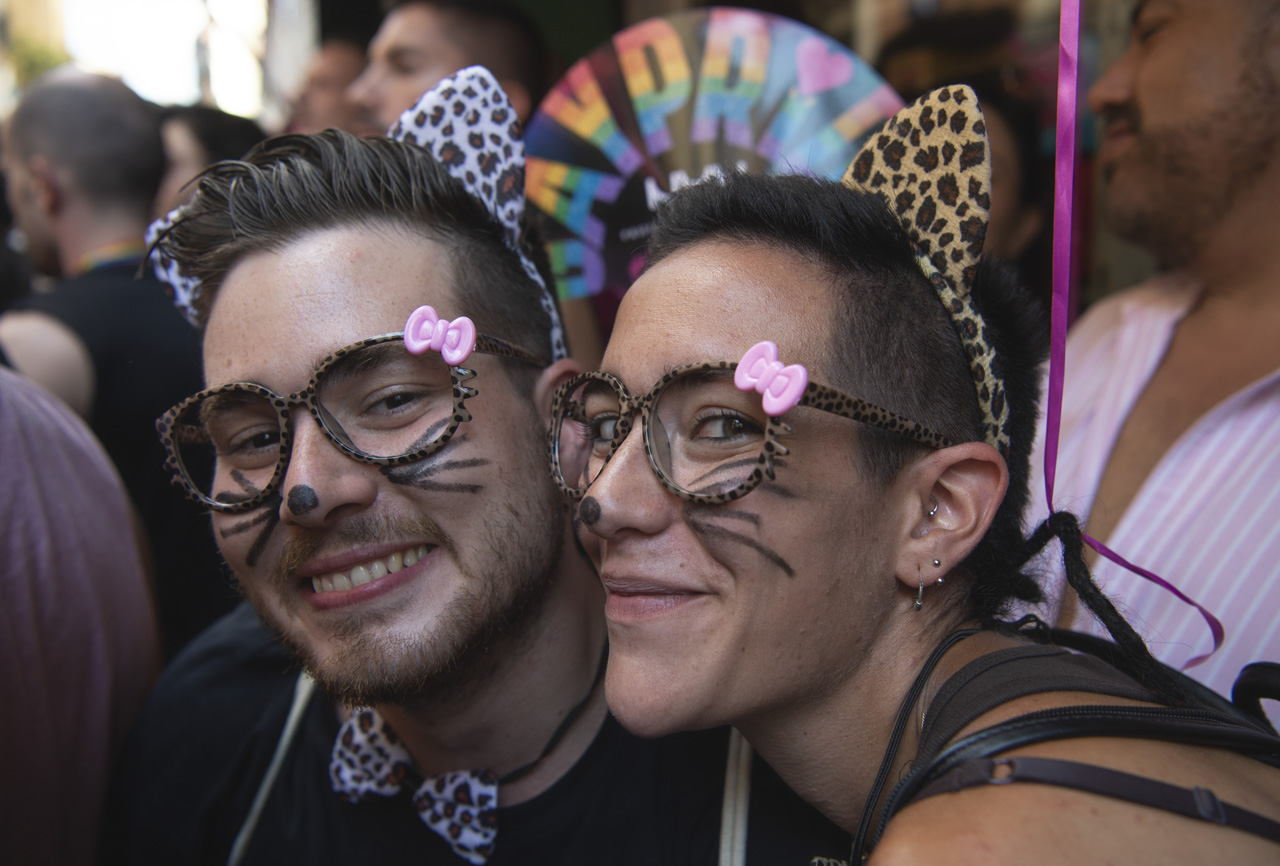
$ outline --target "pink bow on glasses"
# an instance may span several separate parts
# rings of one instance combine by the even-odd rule
[[[456,366],[464,362],[475,348],[477,335],[473,321],[464,315],[453,320],[441,319],[430,305],[424,305],[414,310],[409,316],[404,329],[404,344],[410,353],[421,354],[429,349],[438,351],[448,365]]]
[[[743,391],[755,390],[762,395],[764,412],[772,416],[778,416],[795,407],[800,400],[808,384],[808,372],[803,365],[795,364],[785,366],[778,361],[777,345],[767,340],[758,343],[744,354],[735,371],[734,380],[736,387]]]

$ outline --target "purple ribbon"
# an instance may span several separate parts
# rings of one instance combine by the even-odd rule
[[[1056,151],[1051,324],[1051,340],[1044,475],[1047,500],[1051,514],[1054,510],[1053,497],[1060,432],[1066,335],[1069,313],[1072,234],[1072,210],[1075,158],[1075,129],[1078,83],[1078,54],[1080,26],[1080,0],[1062,0],[1060,8],[1060,34],[1057,103]],[[1220,621],[1207,609],[1158,575],[1130,563],[1100,542],[1085,534],[1083,541],[1104,557],[1169,591],[1179,600],[1194,607],[1208,623],[1214,642],[1211,652],[1193,657],[1182,666],[1185,670],[1202,663],[1221,647],[1225,631]]]

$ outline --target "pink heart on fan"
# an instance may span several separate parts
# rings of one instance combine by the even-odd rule
[[[854,70],[853,60],[838,49],[828,51],[827,40],[820,37],[808,37],[799,43],[796,50],[799,94],[806,97],[841,86],[852,78]]]

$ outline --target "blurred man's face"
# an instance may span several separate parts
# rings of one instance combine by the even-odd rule
[[[385,133],[385,127],[374,122],[347,96],[347,89],[365,67],[364,53],[355,44],[331,40],[322,45],[311,62],[302,88],[295,100],[288,131],[309,134],[332,128],[342,129],[361,136]]]
[[[1269,62],[1256,10],[1261,5],[1247,0],[1147,0],[1136,7],[1127,50],[1089,91],[1090,106],[1104,121],[1104,135],[1098,158],[1106,183],[1106,212],[1111,226],[1119,235],[1152,251],[1174,266],[1191,258],[1209,230],[1216,226],[1271,162],[1280,133],[1280,120],[1273,108],[1277,98],[1277,82]]]
[[[421,95],[447,76],[468,65],[468,59],[462,48],[450,40],[443,16],[434,8],[419,4],[410,4],[396,8],[388,14],[368,48],[368,64],[346,93],[384,131],[394,124],[402,112],[413,106]]]

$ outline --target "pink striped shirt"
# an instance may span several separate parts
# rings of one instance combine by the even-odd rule
[[[1120,556],[1164,578],[1214,613],[1226,628],[1221,650],[1187,673],[1227,696],[1242,666],[1254,661],[1280,662],[1280,373],[1278,369],[1226,399],[1195,423],[1170,448],[1145,481],[1105,543]],[[1071,331],[1067,345],[1062,431],[1055,487],[1055,506],[1086,518],[1104,503],[1093,502],[1105,465],[1125,419],[1164,355],[1176,326],[1198,296],[1198,287],[1188,276],[1166,275],[1102,301],[1088,310]],[[1176,667],[1212,648],[1212,635],[1200,614],[1168,592],[1101,557],[1094,568],[1095,579],[1163,661]],[[1033,457],[1029,521],[1033,527],[1048,514],[1044,499],[1043,430]],[[1051,563],[1046,563],[1045,586],[1050,602],[1046,619],[1053,620],[1064,583],[1058,546]],[[1106,634],[1101,625],[1082,613],[1072,627]],[[1280,720],[1279,702],[1265,707],[1273,721]]]

